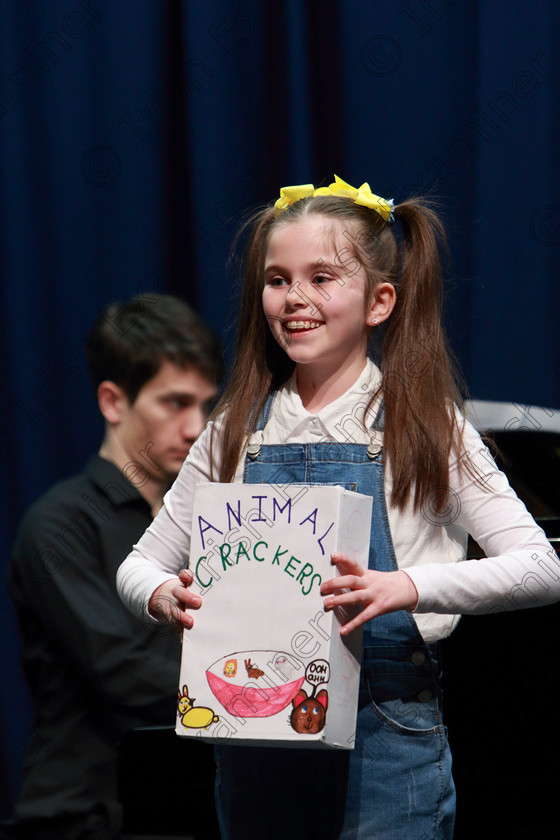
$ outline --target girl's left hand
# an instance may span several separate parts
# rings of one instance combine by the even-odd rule
[[[416,607],[418,600],[418,593],[412,580],[404,571],[382,572],[365,569],[354,559],[343,554],[334,553],[331,560],[341,574],[321,584],[321,594],[327,597],[324,603],[325,609],[330,610],[337,607],[362,606],[361,612],[341,627],[340,634],[345,635],[360,625],[377,616],[402,609],[411,611]]]

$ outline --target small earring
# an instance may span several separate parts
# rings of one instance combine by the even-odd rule
[[[374,317],[374,318],[369,320],[370,325],[375,326],[377,326],[379,322],[378,320],[379,319]]]

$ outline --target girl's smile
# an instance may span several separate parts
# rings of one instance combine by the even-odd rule
[[[283,325],[286,330],[292,333],[295,332],[312,330],[321,326],[323,322],[319,321],[300,319],[297,320],[293,319],[284,321]]]

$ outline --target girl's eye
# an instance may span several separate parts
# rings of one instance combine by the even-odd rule
[[[284,278],[277,276],[273,276],[266,279],[266,285],[274,287],[278,287],[286,285],[288,281]]]
[[[317,284],[321,284],[329,282],[331,279],[329,276],[325,275],[318,275],[314,277],[313,282]]]

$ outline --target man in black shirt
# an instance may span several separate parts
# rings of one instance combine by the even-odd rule
[[[35,729],[25,757],[22,790],[16,806],[14,836],[38,840],[113,840],[121,835],[121,815],[117,795],[117,752],[119,739],[137,725],[174,724],[180,659],[179,638],[166,627],[140,622],[123,605],[115,589],[116,569],[155,516],[190,447],[202,429],[221,374],[221,355],[218,340],[184,302],[166,295],[143,295],[124,304],[112,304],[101,313],[85,344],[88,362],[105,422],[105,435],[99,454],[92,457],[81,474],[57,484],[31,507],[21,522],[9,575],[10,588],[19,614],[24,666],[35,707]]]

